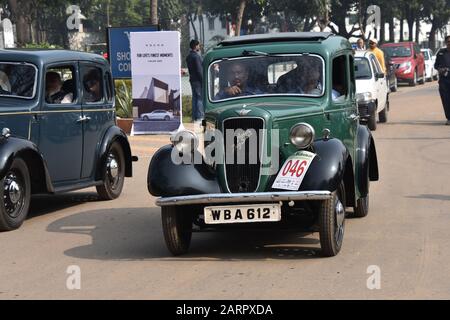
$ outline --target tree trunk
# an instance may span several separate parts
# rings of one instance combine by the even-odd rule
[[[391,42],[395,42],[395,26],[394,17],[392,17],[390,18],[389,27],[389,41]]]
[[[415,38],[415,42],[419,44],[420,28],[420,18],[416,18],[416,23]]]
[[[194,39],[199,39],[198,33],[194,22],[195,18],[195,16],[193,19],[192,14],[188,14],[187,17],[188,23],[190,23],[192,27],[194,34]]]
[[[382,12],[381,16],[380,27],[380,34],[379,39],[381,43],[384,43],[386,41],[385,32],[385,24],[386,20],[384,15]]]
[[[414,40],[413,37],[413,29],[415,21],[415,19],[408,18],[407,20],[408,26],[408,41],[412,41]]]
[[[403,42],[404,40],[404,20],[402,17],[400,20],[400,42]]]
[[[236,27],[236,36],[239,36],[240,34],[242,24],[243,16],[246,5],[247,0],[240,0],[240,3],[238,11]]]
[[[430,47],[433,51],[433,53],[436,49],[436,35],[437,27],[435,23],[435,21],[433,21],[429,35],[429,49]]]
[[[151,0],[151,24],[154,25],[158,25],[158,14],[157,10],[158,8],[158,0]]]

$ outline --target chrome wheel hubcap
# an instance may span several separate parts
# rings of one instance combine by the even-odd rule
[[[112,187],[116,187],[114,186],[118,183],[119,177],[119,164],[117,160],[113,154],[109,154],[108,156],[107,163],[107,170],[108,178],[111,183]]]
[[[3,195],[5,208],[8,215],[13,218],[16,218],[20,213],[23,202],[24,196],[23,188],[18,178],[15,174],[11,172],[7,176],[4,181],[4,193]]]
[[[342,241],[344,232],[345,222],[345,209],[343,205],[339,199],[337,199],[335,207],[336,223],[336,231],[335,233],[336,241],[339,245]]]

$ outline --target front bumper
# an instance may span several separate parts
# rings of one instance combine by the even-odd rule
[[[301,192],[295,191],[297,192],[272,192],[250,193],[223,193],[207,194],[193,195],[169,197],[161,197],[156,200],[156,205],[160,206],[187,205],[197,205],[201,204],[208,205],[214,203],[214,204],[231,203],[257,203],[272,202],[285,201],[326,200],[332,197],[331,191],[305,191]]]
[[[376,106],[375,101],[360,101],[358,102],[358,106],[359,114],[361,119],[366,120],[370,118],[374,113],[374,111],[376,108]]]

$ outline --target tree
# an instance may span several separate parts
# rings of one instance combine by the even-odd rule
[[[431,29],[429,35],[429,47],[435,50],[436,48],[436,32],[447,24],[450,18],[450,0],[425,0],[424,3],[424,20],[429,23],[431,23]]]
[[[151,0],[151,24],[154,25],[158,25],[158,0]]]

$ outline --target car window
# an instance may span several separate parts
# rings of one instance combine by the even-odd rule
[[[412,56],[412,51],[410,47],[400,46],[386,46],[382,49],[385,50],[390,57],[408,57]]]
[[[95,103],[102,102],[104,94],[103,93],[103,81],[102,72],[101,68],[95,67],[91,67],[85,66],[82,70],[83,96],[84,102],[89,103]]]
[[[77,97],[76,83],[75,78],[75,70],[74,66],[60,66],[48,68],[46,71],[45,82],[45,101],[49,104],[70,104],[76,101]]]
[[[209,97],[211,101],[221,101],[229,99],[246,97],[250,96],[283,95],[298,95],[318,97],[323,95],[324,89],[323,83],[324,75],[323,59],[317,55],[309,54],[303,55],[295,55],[257,56],[234,59],[223,60],[212,63],[209,67],[208,77],[209,91]]]
[[[375,73],[382,73],[381,68],[378,61],[374,55],[371,55],[370,58],[370,62],[371,60],[372,67]]]
[[[356,57],[354,62],[355,78],[358,79],[368,79],[372,78],[372,72],[369,63],[368,59]]]
[[[24,98],[30,99],[35,97],[37,75],[37,68],[33,65],[24,63],[0,62],[0,96]]]
[[[422,52],[424,55],[425,60],[430,60],[430,56],[428,51],[424,51]]]
[[[333,59],[332,80],[332,96],[333,100],[340,99],[348,94],[348,87],[347,60],[346,55],[342,55]]]

